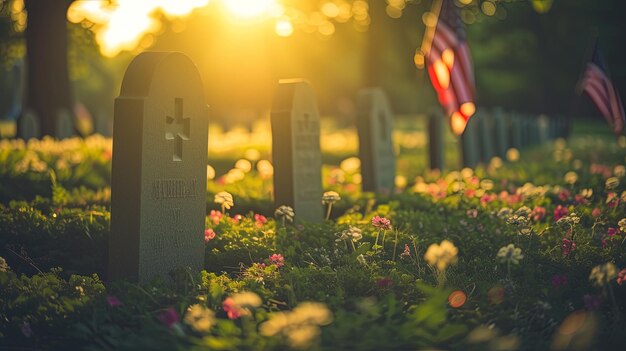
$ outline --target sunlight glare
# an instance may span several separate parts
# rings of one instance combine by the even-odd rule
[[[261,17],[268,14],[274,8],[276,1],[274,0],[223,0],[223,3],[229,13],[236,17],[243,19],[251,19]]]

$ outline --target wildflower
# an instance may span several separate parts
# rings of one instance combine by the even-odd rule
[[[2,257],[0,257],[0,272],[9,272],[10,270],[10,268],[8,264],[4,258]]]
[[[502,263],[513,264],[518,264],[524,257],[521,252],[521,248],[517,248],[512,244],[503,247],[498,250],[497,256],[498,260]]]
[[[401,253],[401,257],[409,257],[410,255],[410,250],[409,245],[405,243],[404,250],[402,254]]]
[[[220,221],[223,216],[222,212],[214,210],[211,210],[209,216],[209,217],[213,223],[217,225]]]
[[[257,227],[260,228],[267,222],[267,218],[264,216],[259,214],[255,214],[254,217],[255,222]]]
[[[611,177],[606,180],[605,185],[606,189],[609,190],[615,189],[619,184],[619,179],[616,177]]]
[[[553,213],[554,217],[554,220],[557,221],[566,215],[567,215],[568,211],[568,209],[567,208],[562,206],[563,205],[558,205],[555,209]]]
[[[293,208],[289,206],[283,205],[279,207],[278,207],[275,212],[274,214],[276,218],[278,218],[282,219],[284,225],[285,221],[289,221],[287,222],[293,222],[295,215]]]
[[[478,213],[477,209],[470,209],[466,211],[466,215],[471,218],[477,218]]]
[[[180,322],[180,318],[178,314],[174,308],[170,307],[160,313],[157,317],[158,320],[163,324],[169,328],[171,328],[175,325]]]
[[[563,250],[563,255],[567,257],[570,253],[576,249],[576,243],[573,241],[567,238],[563,238],[562,242],[563,242],[562,246]]]
[[[424,257],[427,262],[430,266],[436,267],[440,271],[444,271],[448,266],[457,262],[458,248],[451,242],[447,240],[443,240],[440,244],[432,243],[428,248],[426,252]]]
[[[252,292],[242,292],[233,295],[229,297],[224,300],[222,308],[226,312],[229,319],[236,319],[242,316],[251,316],[251,308],[255,308],[260,306],[262,302],[260,297],[256,294]]]
[[[500,218],[506,219],[507,218],[513,213],[512,209],[511,209],[507,207],[503,207],[498,211],[497,216]]]
[[[333,191],[328,191],[323,194],[322,199],[322,205],[328,205],[327,211],[326,220],[329,220],[330,218],[331,211],[333,204],[341,199],[340,195],[337,192]]]
[[[592,216],[595,218],[598,218],[600,216],[601,212],[601,211],[598,207],[594,208],[592,212]]]
[[[554,288],[559,288],[565,285],[566,285],[568,280],[566,275],[562,274],[555,274],[554,276],[553,274],[551,281]]]
[[[363,254],[361,254],[356,257],[357,261],[358,262],[363,265],[366,266],[367,266],[367,262]]]
[[[607,235],[610,237],[611,237],[615,236],[618,232],[619,231],[615,228],[611,227],[609,227],[607,231]]]
[[[536,206],[531,213],[531,217],[533,221],[537,222],[542,220],[545,216],[547,212],[545,208],[541,206]]]
[[[585,307],[589,310],[596,310],[600,307],[601,303],[601,299],[597,296],[588,294],[585,294],[583,298],[584,300]]]
[[[617,275],[617,284],[621,285],[625,283],[626,281],[626,268],[621,270],[620,271]]]
[[[382,217],[378,216],[376,216],[372,218],[372,225],[376,228],[383,230],[390,230],[391,228],[391,223],[389,219]]]
[[[194,329],[199,332],[208,332],[215,323],[216,321],[215,316],[215,312],[208,308],[199,304],[195,304],[188,307],[187,311],[184,318],[184,322],[190,326]]]
[[[123,303],[116,297],[112,295],[107,295],[106,298],[105,298],[109,306],[115,308],[121,306]]]
[[[352,240],[353,242],[357,242],[361,240],[362,238],[362,233],[361,229],[358,228],[353,226],[351,226],[347,229],[342,231],[340,235],[340,239],[343,240]]]
[[[624,177],[626,174],[626,167],[623,165],[618,165],[614,167],[614,169],[613,174],[617,177]]]
[[[234,215],[231,219],[231,221],[235,224],[239,224],[243,218],[244,217],[240,214],[238,214]]]
[[[325,304],[314,302],[303,302],[291,311],[278,312],[270,314],[269,319],[259,326],[259,330],[260,334],[266,336],[274,336],[280,334],[285,336],[290,347],[298,349],[305,349],[310,347],[315,338],[319,337],[320,331],[320,326],[324,326],[330,324],[333,318],[331,311],[327,308]]]
[[[226,209],[230,209],[234,204],[234,201],[232,195],[227,192],[223,191],[216,194],[215,193],[214,202],[217,204],[221,205],[222,209],[222,213],[224,213]]]
[[[208,228],[210,229],[205,229],[204,235],[204,239],[205,243],[207,243],[211,240],[215,238],[216,234],[213,230],[214,229]]]
[[[388,288],[392,286],[393,284],[393,280],[390,278],[388,277],[385,277],[378,279],[376,282],[377,287],[382,288]]]
[[[574,212],[572,212],[567,215],[562,217],[558,220],[557,219],[557,223],[564,223],[572,225],[578,224],[580,221],[580,217]]]
[[[584,198],[591,198],[593,194],[593,189],[589,188],[584,188],[586,189],[582,189],[579,194],[581,196]]]
[[[626,218],[622,218],[618,223],[619,228],[622,233],[626,233]]]
[[[276,265],[277,267],[281,267],[284,266],[284,257],[280,254],[273,254],[269,256],[270,263]]]
[[[617,277],[617,270],[615,264],[608,262],[602,265],[599,265],[593,268],[589,276],[589,280],[596,285],[601,287],[608,283],[613,279]]]
[[[610,192],[607,194],[607,198],[606,200],[607,206],[612,208],[617,206],[619,204],[620,200],[620,199],[615,192]]]
[[[572,185],[576,183],[578,179],[578,176],[576,172],[570,171],[565,174],[564,179],[566,183]]]

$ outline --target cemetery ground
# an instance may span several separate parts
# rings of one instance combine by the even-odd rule
[[[272,350],[295,349],[344,350],[405,350],[428,349],[482,350],[605,350],[624,349],[626,297],[626,148],[615,143],[611,136],[597,133],[599,124],[575,122],[573,136],[523,151],[509,150],[506,159],[494,158],[487,164],[455,171],[427,171],[424,124],[397,123],[395,137],[398,174],[395,192],[377,195],[360,192],[359,160],[355,157],[356,132],[324,122],[322,126],[323,182],[325,193],[323,209],[331,217],[317,224],[297,220],[301,214],[275,207],[271,200],[273,164],[266,160],[270,157],[268,127],[259,126],[251,135],[238,129],[224,134],[210,127],[208,179],[204,239],[205,262],[202,273],[181,270],[146,283],[108,283],[107,276],[112,140],[98,136],[62,140],[0,140],[0,348],[14,349],[79,349],[102,350],[143,349]],[[449,170],[458,169],[455,142],[446,141],[446,163]]]

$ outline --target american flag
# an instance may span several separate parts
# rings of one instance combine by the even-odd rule
[[[581,84],[582,91],[586,92],[595,104],[609,124],[615,135],[620,135],[624,129],[625,117],[624,109],[621,100],[617,91],[610,79],[602,56],[599,50],[597,41],[595,42],[591,60],[586,67]]]
[[[468,119],[475,113],[475,106],[474,102],[475,88],[473,65],[469,48],[466,38],[465,27],[460,17],[460,8],[455,5],[453,0],[440,0],[440,9],[437,22],[431,37],[425,37],[425,41],[430,40],[425,49],[426,62],[431,82],[437,92],[439,101],[449,118],[452,131],[457,135],[463,134]]]

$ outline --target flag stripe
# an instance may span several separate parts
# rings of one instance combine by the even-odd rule
[[[607,121],[615,134],[619,134],[623,131],[625,115],[622,103],[618,93],[609,78],[599,64],[593,61],[587,64],[586,70],[583,75],[582,88],[590,97],[598,109]],[[594,52],[594,59],[597,59],[598,55]]]

